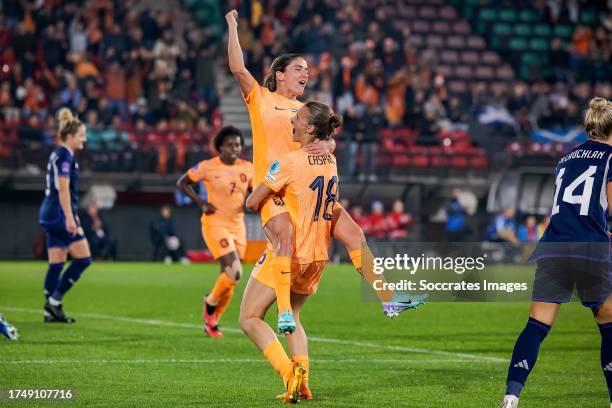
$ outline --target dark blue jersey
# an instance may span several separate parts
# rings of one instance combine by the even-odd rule
[[[612,151],[611,145],[590,140],[575,148],[569,153],[560,159],[556,167],[556,186],[550,223],[539,242],[545,243],[566,242],[581,243],[606,243],[610,241],[607,230],[608,207],[607,194],[607,183],[612,181],[612,175],[609,168]]]
[[[59,177],[69,177],[69,184],[71,204],[73,214],[76,214],[78,207],[78,197],[77,193],[78,175],[78,165],[74,159],[73,155],[68,148],[61,146],[53,151],[50,156],[47,167],[46,184],[45,197],[40,208],[39,215],[39,221],[43,224],[51,224],[56,222],[61,218],[65,218],[59,200]]]

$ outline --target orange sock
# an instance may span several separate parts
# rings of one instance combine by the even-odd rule
[[[228,306],[233,296],[234,292],[234,287],[236,286],[232,286],[224,293],[216,307],[217,320],[219,320]]]
[[[291,261],[289,257],[274,257],[271,261],[271,267],[274,267],[275,284],[275,291],[278,310],[279,314],[286,311],[292,311],[290,300],[291,272]]]
[[[292,363],[278,339],[275,339],[274,341],[264,348],[263,353],[266,358],[279,375],[282,377],[284,382],[288,379],[291,373],[293,365]]]
[[[219,276],[211,292],[210,291],[210,296],[213,301],[220,302],[225,292],[236,285],[237,281],[229,278],[226,273],[222,272]]]
[[[374,258],[372,253],[367,245],[365,245],[361,248],[349,251],[349,256],[354,266],[360,274],[370,285],[374,290],[374,281],[381,280],[386,283],[384,275],[374,273]],[[389,302],[393,297],[393,292],[385,289],[386,290],[375,290],[375,293],[381,302]]]
[[[295,362],[299,363],[305,368],[306,372],[304,376],[303,383],[303,385],[308,386],[309,372],[309,359],[307,355],[293,355],[292,357],[292,361]]]

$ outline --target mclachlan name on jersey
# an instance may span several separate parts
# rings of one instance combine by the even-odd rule
[[[603,159],[605,152],[601,151],[588,150],[580,149],[572,152],[560,159],[559,164],[561,164],[569,160],[574,159]]]

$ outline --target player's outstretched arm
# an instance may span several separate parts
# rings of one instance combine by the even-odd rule
[[[188,196],[208,215],[212,214],[217,210],[212,204],[205,201],[197,194],[193,188],[194,181],[189,177],[188,173],[186,173],[181,176],[177,182],[177,186],[182,192]]]
[[[274,193],[274,191],[264,184],[260,183],[253,191],[249,196],[246,201],[246,207],[252,211],[258,212],[262,202],[270,195]]]
[[[228,27],[228,57],[230,70],[237,79],[243,96],[247,96],[255,83],[255,79],[247,69],[244,62],[243,53],[239,41],[237,28],[238,24],[238,13],[236,10],[232,10],[225,15],[225,16]]]

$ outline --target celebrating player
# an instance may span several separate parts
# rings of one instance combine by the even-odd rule
[[[244,222],[243,204],[248,190],[252,185],[253,167],[251,163],[239,158],[243,145],[243,137],[241,131],[234,127],[229,126],[221,129],[214,139],[214,145],[219,153],[218,157],[202,161],[183,175],[177,183],[181,190],[191,198],[203,211],[201,219],[203,237],[214,258],[220,262],[221,272],[211,292],[204,298],[203,311],[204,326],[202,331],[211,337],[224,337],[218,327],[218,322],[233,296],[234,289],[242,274],[241,260],[244,256],[246,245],[246,228]],[[204,180],[208,195],[206,202],[195,192],[192,185]]]
[[[550,222],[543,235],[533,256],[537,263],[530,314],[526,325],[516,342],[508,372],[506,393],[501,408],[517,408],[521,391],[536,362],[540,346],[555,320],[561,304],[569,301],[575,285],[582,304],[590,308],[601,332],[601,362],[609,393],[612,408],[612,302],[610,298],[612,277],[609,272],[610,238],[607,229],[608,210],[612,203],[612,174],[609,169],[612,153],[612,103],[602,98],[593,98],[584,119],[588,140],[560,159],[556,167],[556,188]]]
[[[59,130],[57,135],[61,145],[51,153],[47,168],[45,197],[39,210],[39,221],[45,230],[49,265],[44,284],[45,291],[44,322],[75,323],[74,319],[65,315],[61,303],[65,294],[76,282],[92,261],[89,246],[77,215],[78,205],[77,185],[78,181],[78,165],[74,158],[75,151],[83,149],[86,141],[86,132],[84,124],[67,108],[62,108],[58,113]],[[73,260],[65,272],[61,274],[69,251]]]
[[[301,397],[312,399],[306,377],[308,361],[307,338],[299,319],[300,310],[310,295],[315,293],[327,259],[331,230],[332,214],[337,198],[338,178],[335,158],[331,153],[311,154],[302,148],[281,156],[272,163],[262,182],[258,184],[247,200],[247,207],[255,211],[260,209],[269,197],[285,189],[284,201],[296,231],[295,252],[290,270],[284,273],[291,273],[290,296],[297,329],[286,338],[293,357],[291,361],[273,331],[262,319],[275,298],[276,278],[272,275],[273,270],[265,267],[270,260],[268,253],[264,255],[252,272],[243,297],[240,314],[240,327],[253,341],[283,379],[287,391],[282,397],[287,402],[297,402]],[[317,140],[329,140],[341,123],[341,119],[326,105],[315,102],[309,102],[300,108],[291,121],[294,127],[294,141],[305,147]]]
[[[245,67],[242,50],[239,43],[237,27],[238,11],[232,10],[225,15],[229,32],[228,55],[230,70],[236,77],[248,108],[253,134],[255,184],[262,182],[266,171],[272,162],[287,153],[298,149],[299,145],[292,141],[292,133],[291,118],[303,104],[296,98],[301,96],[308,81],[308,69],[307,62],[297,54],[285,54],[278,57],[272,63],[271,72],[264,80],[262,87]],[[275,277],[275,286],[279,316],[277,329],[278,333],[292,333],[296,327],[288,293],[290,274],[286,273],[290,270],[294,236],[294,232],[281,192],[264,200],[261,210],[261,221],[265,232],[274,249],[267,252],[269,259],[265,264],[264,269],[271,269],[270,276]],[[373,273],[373,256],[367,246],[363,232],[341,205],[336,205],[332,217],[332,235],[345,246],[356,269],[371,284],[380,277]],[[422,301],[386,290],[375,291],[383,305],[383,310],[386,315],[392,317],[407,309],[417,307]],[[333,152],[335,145],[333,138],[306,145],[305,152],[318,155]]]

